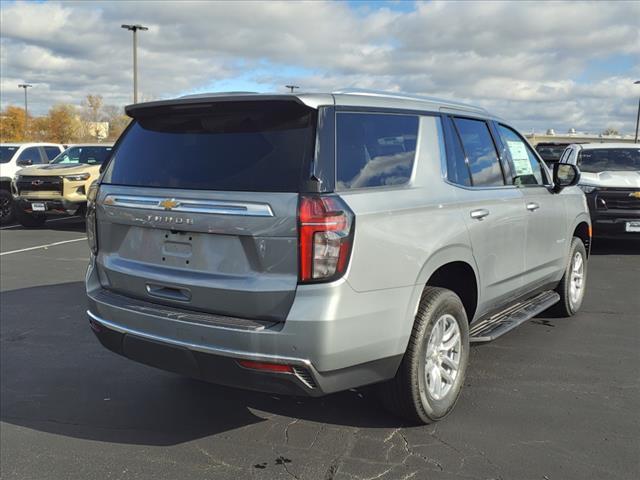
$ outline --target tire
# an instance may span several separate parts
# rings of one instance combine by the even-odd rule
[[[581,239],[577,237],[573,237],[570,248],[569,260],[566,267],[564,275],[555,290],[560,296],[560,301],[550,309],[550,313],[563,317],[569,317],[574,315],[580,308],[584,298],[584,291],[586,286],[587,274],[587,256],[586,249]],[[580,257],[581,267],[581,271],[577,271],[576,268],[580,269],[576,262]],[[576,297],[576,287],[579,294]],[[572,282],[575,288],[572,291]]]
[[[45,224],[46,220],[46,216],[43,214],[33,214],[18,210],[16,214],[18,222],[24,227],[29,228],[34,228],[41,227]]]
[[[422,295],[412,332],[405,354],[395,377],[391,380],[379,385],[379,395],[383,404],[389,411],[414,423],[428,424],[440,420],[452,411],[457,401],[464,381],[469,354],[469,330],[467,316],[460,298],[452,291],[440,288],[426,287]],[[434,351],[430,342],[440,343],[439,338],[448,338],[450,342],[457,331],[459,342],[454,342],[455,346],[444,355],[438,356],[438,348],[432,359],[426,358],[429,350]],[[457,360],[458,367],[455,376],[451,379],[453,369],[448,365],[442,364],[442,357]],[[443,382],[443,374],[434,375],[433,372],[445,371],[452,381]],[[436,325],[445,326],[443,335],[439,337],[441,329]],[[438,382],[443,390],[438,393]],[[449,329],[454,330],[448,335]],[[442,370],[437,370],[439,365]]]
[[[15,216],[15,202],[13,201],[13,197],[10,191],[4,189],[0,191],[0,224],[4,225],[10,223],[14,220]]]

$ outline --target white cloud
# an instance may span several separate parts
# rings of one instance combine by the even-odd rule
[[[308,89],[329,90],[350,85],[447,97],[479,104],[512,121],[523,130],[553,128],[562,131],[571,127],[599,131],[609,126],[631,132],[640,88],[631,84],[640,77],[640,3],[624,2],[557,3],[523,2],[419,2],[412,13],[372,8],[353,8],[342,2],[114,2],[70,3],[3,3],[1,7],[1,104],[22,103],[22,92],[15,86],[23,80],[35,84],[29,95],[32,111],[43,113],[55,102],[79,103],[87,93],[101,93],[107,102],[122,105],[131,100],[131,34],[119,28],[122,23],[143,23],[151,29],[140,34],[139,53],[141,98],[161,98],[206,89],[220,84],[253,83],[271,91],[291,82]],[[629,67],[629,58],[637,60]]]

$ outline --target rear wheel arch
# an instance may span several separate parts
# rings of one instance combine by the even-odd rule
[[[462,261],[454,261],[445,264],[436,269],[431,275],[427,281],[425,287],[438,287],[453,291],[461,300],[465,309],[469,323],[473,319],[477,308],[478,300],[478,283],[475,271],[469,263]]]

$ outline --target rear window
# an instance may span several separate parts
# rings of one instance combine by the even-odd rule
[[[535,146],[536,150],[545,162],[552,163],[559,161],[568,144],[548,144],[540,143]]]
[[[336,123],[337,162],[336,167],[338,189],[344,189],[398,185],[407,183],[410,179],[415,157],[419,120],[417,116],[411,115],[366,113],[338,113]]]
[[[290,101],[263,101],[255,102],[220,103],[181,111],[177,108],[137,119],[121,140],[104,175],[103,183],[132,186],[232,191],[298,192],[303,177],[308,177],[308,165],[313,154],[316,115],[314,110]]]
[[[54,158],[60,154],[60,148],[56,147],[45,146],[44,148],[46,156],[50,160],[54,159]]]

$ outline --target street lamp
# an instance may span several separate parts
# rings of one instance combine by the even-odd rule
[[[19,84],[18,87],[24,89],[24,99],[25,119],[24,132],[25,138],[26,140],[27,134],[28,110],[28,108],[27,89],[33,86],[33,85],[25,83],[23,84]]]
[[[294,91],[294,89],[299,89],[300,87],[296,85],[285,85],[286,88],[290,89],[290,92],[293,93]]]
[[[639,99],[638,108],[636,124],[635,135],[635,143],[638,143],[639,126],[640,122],[640,97]],[[640,80],[636,81],[635,80],[634,84],[640,84]]]
[[[133,32],[133,83],[134,81],[133,90],[133,102],[137,104],[137,31],[147,31],[149,28],[138,24],[132,25],[124,24],[120,27]]]

